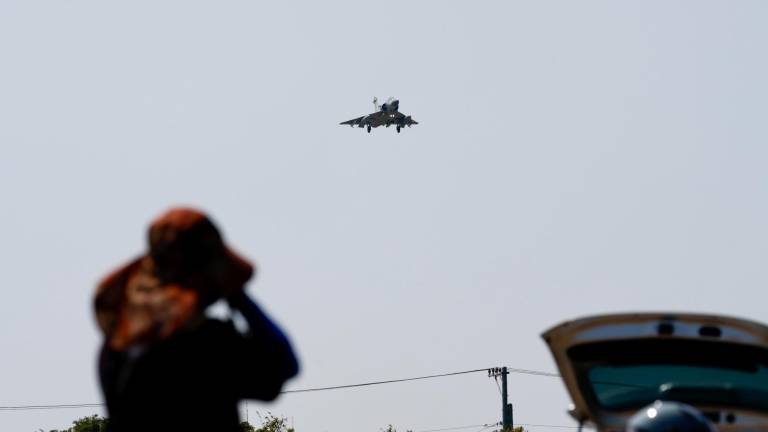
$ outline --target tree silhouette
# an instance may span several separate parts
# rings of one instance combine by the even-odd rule
[[[73,421],[73,426],[67,429],[49,431],[52,432],[105,432],[108,423],[108,419],[97,415],[92,415]]]

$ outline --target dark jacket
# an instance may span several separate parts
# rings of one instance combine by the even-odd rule
[[[114,432],[160,431],[164,432],[177,431],[239,431],[238,400],[245,399],[272,400],[277,397],[285,381],[298,372],[298,365],[287,339],[251,301],[242,311],[252,330],[247,334],[240,334],[230,322],[208,319],[192,330],[180,332],[162,343],[143,350],[134,349],[127,352],[116,352],[105,344],[100,354],[99,365],[100,377],[110,419],[108,430]]]

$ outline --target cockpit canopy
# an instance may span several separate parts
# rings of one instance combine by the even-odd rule
[[[381,110],[384,111],[397,111],[399,106],[399,101],[397,100],[393,97],[389,97],[385,103],[381,106]]]

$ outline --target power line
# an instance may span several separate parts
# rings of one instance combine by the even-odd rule
[[[415,432],[440,432],[458,430],[466,429],[470,429],[478,427],[483,427],[479,430],[481,431],[492,427],[501,426],[501,424],[497,422],[498,423],[483,424],[449,427],[434,429],[420,430]],[[578,426],[564,425],[541,424],[521,423],[516,423],[515,426],[540,427],[554,428],[563,429],[578,429]]]
[[[106,404],[100,403],[83,403],[81,404],[64,404],[42,405],[32,405],[10,406],[0,406],[0,411],[28,410],[36,410],[57,409],[80,408],[84,408],[101,407]]]
[[[482,368],[484,369],[479,369],[456,372],[416,377],[399,379],[388,380],[346,385],[323,387],[283,391],[282,393],[297,393],[350,388],[366,386],[392,383],[444,377],[449,376],[480,372],[487,372],[490,368]],[[554,377],[562,377],[558,374],[549,372],[535,370],[515,368],[507,368],[509,373],[524,374],[539,376]]]
[[[561,375],[556,373],[541,371],[525,369],[511,368],[507,367],[507,371],[510,373],[525,374],[531,375],[542,376],[557,378],[561,378]]]
[[[490,428],[498,426],[498,423],[494,424],[487,425],[480,429],[475,432],[481,432],[485,431]],[[493,432],[492,430],[491,432]]]
[[[499,383],[497,378],[495,376],[494,378],[494,382],[495,382],[498,389],[499,394],[502,395],[502,390]]]
[[[482,424],[462,426],[448,427],[435,429],[421,430],[415,432],[437,432],[457,430],[466,429],[471,429],[479,427],[484,428],[480,430],[499,425],[496,423],[491,424]]]
[[[341,389],[367,386],[402,382],[437,378],[465,374],[481,372],[487,372],[489,368],[482,368],[484,369],[479,369],[455,372],[423,376],[407,378],[377,381],[355,384],[313,388],[293,390],[288,390],[281,392],[282,394],[320,391]]]
[[[321,387],[281,391],[281,394],[302,393],[352,388],[393,383],[430,379],[473,373],[482,372],[487,372],[490,368],[477,369],[454,372],[388,380],[375,381],[353,384]],[[0,411],[48,410],[53,409],[66,409],[89,408],[102,407],[106,405],[102,403],[75,403],[71,404],[24,405],[10,406],[0,406]],[[514,368],[507,368],[509,373],[524,374],[539,376],[556,377],[561,377],[558,374],[542,371]]]

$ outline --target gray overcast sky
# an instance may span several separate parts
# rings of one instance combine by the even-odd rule
[[[234,247],[260,264],[260,275],[248,288],[289,332],[303,360],[303,373],[288,388],[333,385],[501,365],[555,371],[539,333],[560,321],[593,313],[636,310],[685,310],[730,314],[764,321],[768,278],[767,78],[768,3],[761,1],[248,2],[152,1],[4,1],[0,5],[0,279],[1,405],[99,402],[95,357],[99,342],[89,303],[96,279],[142,250],[147,221],[173,204],[192,204],[211,212]],[[500,397],[492,381],[480,374],[354,390],[288,395],[269,406],[252,403],[249,410],[268,410],[291,418],[299,432],[375,432],[389,423],[416,430],[499,421]],[[516,422],[570,425],[565,388],[553,377],[511,376],[510,383]],[[401,109],[422,123],[397,135],[392,128],[366,133],[337,123],[370,112],[372,96],[401,98]],[[0,412],[0,431],[25,431],[65,427],[75,418],[95,412],[86,410]]]

